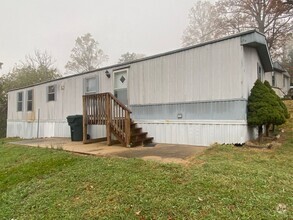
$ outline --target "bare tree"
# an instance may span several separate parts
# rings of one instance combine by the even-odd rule
[[[56,61],[52,58],[52,56],[47,53],[47,51],[42,52],[38,50],[34,50],[34,55],[26,55],[25,57],[25,61],[21,61],[22,68],[23,67],[30,67],[34,69],[41,68],[41,67],[44,68],[48,69],[55,68],[54,65]]]
[[[215,38],[220,35],[219,32],[220,28],[217,27],[218,22],[217,17],[218,17],[217,12],[215,5],[208,1],[199,1],[195,3],[195,4],[191,9],[188,16],[189,20],[189,23],[183,34],[182,41],[183,46],[187,46],[203,42],[214,39]]]
[[[119,57],[118,63],[123,63],[132,61],[138,59],[145,57],[145,55],[144,54],[132,53],[128,52],[126,53],[121,55],[120,59]]]
[[[218,23],[217,28],[220,28],[219,32],[220,32],[222,36],[224,36],[238,33],[244,31],[248,29],[253,29],[257,28],[253,25],[253,18],[242,11],[243,10],[236,5],[234,5],[232,0],[221,0],[217,2],[216,1],[215,6],[218,14],[217,21]]]
[[[219,11],[219,18],[222,22],[226,24],[226,29],[233,29],[239,31],[250,29],[256,29],[261,32],[265,34],[268,42],[268,46],[270,51],[274,58],[279,57],[282,52],[281,49],[283,44],[286,43],[286,39],[288,39],[288,34],[292,33],[293,23],[293,15],[292,13],[293,9],[292,5],[288,4],[284,4],[281,0],[221,0],[216,4]],[[235,24],[238,18],[240,18],[238,28]]]
[[[93,70],[97,68],[104,62],[108,60],[108,56],[104,54],[103,50],[99,48],[99,44],[95,40],[90,33],[89,33],[77,38],[75,42],[75,46],[72,50],[70,55],[71,61],[68,61],[68,62],[65,67],[67,70],[72,71],[77,73],[89,71]]]
[[[290,33],[293,31],[293,7],[290,1],[274,0],[220,0],[214,4],[203,2],[198,2],[191,10],[189,18],[190,22],[183,36],[183,44],[184,46],[232,34],[251,29],[256,29],[262,33],[264,33],[267,39],[269,49],[275,59],[279,58],[282,53],[282,47],[286,42]]]
[[[283,46],[283,52],[281,64],[290,75],[291,77],[290,81],[293,86],[293,32],[290,39],[289,39],[287,44]]]

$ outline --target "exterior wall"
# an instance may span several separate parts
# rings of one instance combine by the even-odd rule
[[[70,137],[70,129],[67,123],[66,116],[73,115],[82,114],[82,96],[84,93],[84,81],[86,78],[97,77],[98,81],[98,92],[112,92],[112,80],[110,80],[105,76],[104,71],[100,71],[74,77],[67,78],[54,81],[24,89],[13,91],[8,93],[8,102],[7,137],[13,137],[18,136],[24,138],[36,138],[38,131],[37,120],[38,122],[38,109],[40,113],[39,118],[39,137]],[[105,137],[105,128],[102,126],[90,126],[89,133],[92,137]],[[33,111],[26,111],[26,101],[27,97],[26,92],[31,89],[33,89]],[[51,85],[56,85],[56,100],[48,102],[47,99],[47,87]],[[17,113],[17,93],[22,91],[24,92],[24,100],[23,111]]]
[[[266,80],[276,89],[274,89],[277,94],[281,97],[282,97],[287,94],[289,89],[290,89],[290,78],[283,73],[276,71],[272,72],[269,72],[265,73],[265,80]],[[275,76],[275,85],[272,84],[272,76],[273,72]]]
[[[70,128],[66,120],[58,121],[40,121],[39,126],[37,121],[32,121],[32,122],[17,120],[13,121],[8,119],[7,124],[7,137],[19,137],[27,139],[35,138],[40,137],[38,138],[47,137],[70,137]],[[89,126],[88,133],[93,138],[105,137],[106,135],[106,130],[104,126]],[[39,136],[37,136],[38,134],[38,129],[39,131]]]
[[[246,122],[246,104],[249,93],[257,77],[257,65],[260,61],[256,49],[241,46],[240,37],[236,37],[216,43],[210,44],[195,48],[134,63],[127,66],[128,70],[128,94],[129,106],[133,112],[132,117],[153,137],[155,142],[161,142],[179,144],[209,145],[216,142],[221,143],[242,143],[254,136],[254,132],[248,129]],[[62,79],[20,90],[9,92],[8,118],[7,137],[18,136],[25,138],[35,138],[39,129],[39,137],[70,137],[70,130],[65,117],[69,115],[82,114],[82,96],[84,92],[84,79],[96,76],[98,83],[98,92],[113,92],[113,67],[107,70],[112,73],[110,79],[106,77],[104,70]],[[34,92],[34,104],[32,112],[17,112],[17,92],[24,91],[26,101],[26,91],[32,88]],[[93,138],[106,136],[104,126],[90,126],[89,133]],[[47,102],[47,89],[48,85],[56,85],[57,91],[56,101]],[[37,125],[38,111],[40,111],[39,126]]]
[[[162,57],[153,60],[149,60],[141,64],[137,63],[133,64],[129,70],[129,91],[130,107],[133,113],[132,117],[153,137],[155,142],[175,143],[203,145],[207,146],[215,142],[222,143],[243,143],[251,137],[246,122],[246,107],[248,94],[251,88],[251,84],[243,84],[246,65],[255,65],[254,69],[247,69],[251,78],[256,77],[257,73],[257,62],[260,62],[256,50],[245,50],[240,44],[240,38],[235,38],[216,44],[211,44],[191,50]],[[243,63],[244,54],[249,57],[253,56],[252,60],[248,60],[247,63]],[[220,122],[226,120],[224,124]],[[235,121],[238,125],[234,125]]]
[[[218,43],[210,44],[190,50],[185,51],[145,61],[141,63],[134,63],[129,70],[129,95],[130,105],[164,104],[169,103],[177,103],[198,101],[230,99],[238,99],[243,97],[241,86],[242,69],[241,68],[242,52],[240,44],[240,38],[234,38]]]
[[[267,72],[265,73],[264,82],[265,80],[269,82],[272,87],[272,72]]]
[[[159,143],[182,144],[198,145],[203,146],[208,146],[215,143],[224,144],[232,144],[243,143],[248,140],[255,138],[257,134],[256,134],[255,130],[248,127],[245,121],[225,121],[221,120],[215,121],[211,120],[201,121],[198,120],[194,121],[166,121],[162,120],[152,121],[146,120],[148,121],[140,120],[142,121],[137,121],[142,128],[150,134],[148,135],[155,137],[155,141]]]
[[[256,49],[251,47],[244,47],[243,49],[244,53],[243,62],[243,66],[244,76],[243,80],[244,90],[244,97],[242,98],[248,99],[248,97],[250,93],[250,91],[254,85],[254,84],[257,79],[257,69],[259,64],[262,68],[262,66]],[[263,72],[262,76],[262,80],[263,82],[265,78],[265,74]]]
[[[194,102],[176,103],[164,104],[142,105],[131,105],[133,119],[154,120],[174,120],[181,119],[177,121],[186,120],[246,120],[246,112],[247,100],[240,100],[236,100],[206,101]]]
[[[285,76],[283,73],[277,72],[275,70],[275,83],[276,81],[275,87],[277,87],[281,89],[284,94],[287,94],[290,87],[290,81],[289,77]]]

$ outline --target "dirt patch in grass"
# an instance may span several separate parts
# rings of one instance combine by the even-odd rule
[[[143,156],[145,157],[141,157],[141,159],[145,160],[158,161],[156,162],[167,163],[173,163],[185,165],[190,162],[187,162],[189,161],[184,159],[171,157],[171,158],[156,156]]]

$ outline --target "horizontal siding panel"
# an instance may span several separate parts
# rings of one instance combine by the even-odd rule
[[[181,114],[183,120],[246,120],[246,110],[247,100],[232,100],[230,101],[224,101],[202,102],[176,103],[170,104],[139,105],[134,105],[130,106],[132,111],[132,115],[133,119],[152,119],[156,120],[160,119],[165,120],[170,120],[177,119],[178,114]]]

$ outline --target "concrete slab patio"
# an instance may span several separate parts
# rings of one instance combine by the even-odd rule
[[[106,142],[102,142],[89,144],[84,144],[81,142],[73,142],[68,138],[41,138],[43,139],[38,139],[22,140],[14,142],[10,142],[13,144],[46,148],[60,149],[76,153],[99,156],[108,157],[140,158],[146,160],[153,160],[161,162],[165,162],[182,163],[182,164],[187,163],[189,159],[200,153],[204,151],[207,147],[196,146],[186,145],[162,144],[157,144],[153,147],[142,147],[126,148],[121,145],[117,145],[107,146]]]

